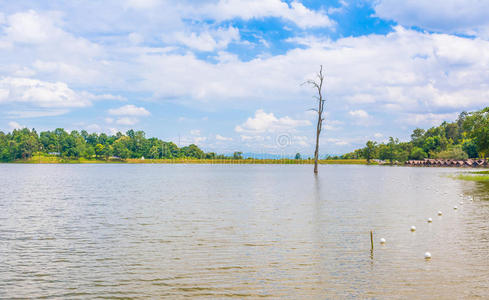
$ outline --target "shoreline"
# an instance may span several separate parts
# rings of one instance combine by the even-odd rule
[[[250,158],[246,159],[196,159],[190,158],[186,159],[182,158],[174,159],[112,159],[88,159],[84,158],[74,159],[49,156],[43,156],[39,157],[32,157],[28,159],[0,162],[0,164],[256,164],[295,165],[310,165],[314,164],[314,160],[310,159],[254,159]],[[477,168],[489,168],[489,161],[485,159],[449,160],[438,159],[410,160],[403,163],[398,162],[390,163],[373,159],[369,164],[366,159],[324,159],[318,160],[318,164],[325,165],[364,165],[387,166],[422,167],[441,167],[445,168],[449,167],[456,168],[472,169]]]
[[[404,163],[406,166],[419,167],[447,167],[468,168],[485,168],[489,167],[489,161],[486,159],[463,159],[459,160],[453,159],[426,159],[422,160],[409,160]]]
[[[18,160],[0,163],[11,164],[283,164],[306,165],[313,164],[314,160],[276,159],[128,159],[124,160],[112,159],[107,160],[99,159],[63,159],[56,157],[44,157],[38,158],[35,157],[24,160]],[[349,159],[347,160],[319,160],[318,164],[337,164],[360,165],[379,165],[376,163],[369,163],[364,159]]]

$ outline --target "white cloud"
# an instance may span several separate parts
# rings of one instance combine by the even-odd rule
[[[68,87],[65,83],[59,82],[54,83],[46,82],[34,79],[22,78],[5,77],[0,80],[0,103],[24,103],[42,107],[85,107],[91,105],[90,99],[94,96],[88,93],[78,93]]]
[[[102,79],[106,80],[110,71],[107,63],[100,60],[104,54],[104,47],[87,39],[76,36],[62,29],[64,24],[62,12],[40,12],[29,10],[7,15],[4,26],[0,27],[0,48],[3,66],[15,71],[6,73],[8,76],[23,77],[35,76],[40,79],[47,81],[60,81],[80,87],[79,83],[88,84],[101,84]]]
[[[101,127],[97,124],[90,124],[85,127],[86,130],[90,132],[99,132],[101,131]]]
[[[138,117],[150,116],[150,112],[146,110],[146,109],[142,107],[138,107],[130,104],[131,105],[127,105],[117,108],[108,110],[109,115],[118,116],[120,117],[115,120],[112,118],[105,118],[106,123],[110,124],[114,123],[118,125],[131,126],[136,124],[140,121]]]
[[[115,135],[119,132],[120,132],[122,131],[116,128],[109,128],[108,132],[110,133],[108,134]]]
[[[8,111],[7,114],[9,118],[16,118],[14,119],[23,118],[29,118],[50,117],[57,116],[65,114],[69,112],[69,110],[67,109],[45,109],[39,108],[41,109],[36,109],[16,110]]]
[[[235,127],[235,131],[240,133],[240,139],[246,146],[251,148],[255,151],[277,151],[281,152],[288,151],[296,151],[301,147],[305,147],[309,146],[309,139],[305,136],[297,134],[300,127],[312,125],[309,120],[299,120],[293,119],[287,116],[278,118],[272,113],[267,113],[260,109],[256,111],[254,116],[249,118],[242,124]]]
[[[336,24],[327,16],[325,12],[310,10],[301,3],[295,0],[288,4],[279,0],[221,0],[216,4],[210,4],[200,9],[203,14],[214,18],[220,21],[236,18],[240,18],[245,20],[266,18],[267,17],[277,17],[294,23],[299,27],[303,28],[320,27],[332,27]]]
[[[13,43],[28,44],[32,46],[38,46],[43,45],[47,46],[51,49],[70,50],[72,55],[84,53],[98,54],[100,50],[99,46],[84,39],[75,37],[61,29],[59,25],[61,23],[60,18],[60,14],[53,13],[41,14],[33,10],[16,13],[7,17],[7,22],[4,31],[6,35],[5,40]],[[54,52],[59,54],[59,51]]]
[[[225,137],[219,134],[216,134],[215,138],[217,139],[215,140],[222,141],[231,141],[234,140],[230,137]]]
[[[264,141],[265,139],[265,137],[258,135],[251,136],[249,135],[240,135],[241,140],[244,141]]]
[[[136,118],[130,117],[124,117],[117,119],[115,122],[116,124],[121,125],[131,126],[136,124],[140,121]]]
[[[293,136],[291,140],[291,145],[296,145],[300,147],[306,147],[310,146],[310,139],[306,136]]]
[[[194,137],[193,139],[193,143],[197,145],[201,144],[207,140],[207,137]]]
[[[335,41],[323,40],[304,49],[293,49],[283,55],[256,58],[246,62],[235,60],[214,64],[203,61],[190,54],[143,55],[140,59],[140,64],[145,67],[140,88],[154,91],[157,97],[166,98],[190,99],[214,103],[221,101],[231,105],[230,101],[296,101],[300,99],[309,99],[314,92],[310,88],[300,87],[300,83],[313,76],[319,62],[324,65],[326,76],[326,94],[328,108],[346,104],[356,105],[361,104],[370,111],[387,111],[401,113],[405,111],[426,111],[435,112],[440,109],[458,110],[476,108],[489,102],[489,91],[486,87],[489,77],[486,67],[489,63],[489,42],[441,34],[422,33],[398,27],[388,35],[375,35],[345,38]]]
[[[137,117],[145,116],[149,116],[151,112],[147,111],[144,107],[138,107],[134,105],[130,104],[117,108],[113,109],[109,109],[108,112],[110,115],[123,116],[139,116]]]
[[[101,94],[99,95],[91,95],[91,97],[90,98],[94,100],[110,100],[123,101],[128,100],[124,97],[119,95],[105,94]]]
[[[487,41],[476,39],[468,39],[449,35],[422,33],[405,29],[399,26],[389,35],[373,35],[358,37],[342,38],[335,41],[304,38],[305,49],[296,48],[282,55],[257,57],[248,61],[242,61],[232,54],[221,51],[218,64],[200,59],[190,52],[179,54],[172,51],[158,51],[152,48],[138,47],[127,49],[117,49],[113,54],[117,59],[112,62],[96,55],[107,50],[97,45],[91,48],[101,50],[75,61],[71,59],[72,51],[65,46],[54,50],[54,46],[43,50],[32,49],[33,63],[29,67],[40,75],[50,77],[53,81],[62,80],[66,77],[80,85],[96,82],[96,86],[109,87],[113,90],[145,92],[153,93],[155,99],[175,99],[181,103],[192,103],[197,100],[211,104],[225,101],[229,107],[245,101],[251,105],[261,101],[296,101],[311,96],[313,91],[299,86],[301,82],[310,77],[317,68],[318,63],[323,63],[326,72],[328,108],[335,108],[339,103],[362,104],[369,111],[382,110],[401,114],[406,111],[437,113],[441,109],[459,110],[477,108],[489,100],[489,91],[484,85],[489,79],[486,70],[489,63],[489,45]],[[249,5],[273,5],[293,7],[279,1],[273,1],[263,4],[253,2]],[[60,44],[65,45],[71,40],[80,40],[62,31],[61,35],[67,39]],[[5,60],[22,60],[12,52]],[[60,59],[42,57],[52,52]],[[35,20],[40,13],[27,12]],[[246,18],[251,18],[255,15],[245,11]],[[231,5],[226,2],[220,2],[215,5]],[[130,53],[130,59],[124,59],[126,53]],[[42,15],[43,23],[47,17]],[[87,67],[87,62],[94,62]]]
[[[368,118],[369,116],[367,112],[363,110],[360,109],[358,110],[349,111],[349,115],[356,118]]]
[[[199,136],[201,135],[201,131],[196,129],[192,130],[190,132],[191,135]]]
[[[375,133],[374,136],[374,138],[379,139],[380,139],[384,137],[384,135],[380,133]]]
[[[128,35],[128,40],[133,44],[139,44],[143,42],[144,41],[144,37],[140,34],[136,32],[133,32]]]
[[[174,141],[180,141],[181,144],[178,146],[184,145],[195,144],[201,146],[203,146],[207,140],[207,137],[196,135],[191,134],[191,136],[185,136],[173,138]]]
[[[16,69],[13,73],[13,75],[16,77],[30,77],[35,75],[36,74],[35,70],[32,69],[28,67],[22,67],[18,69]]]
[[[239,29],[229,26],[227,29],[223,28],[219,28],[216,30],[209,30],[198,33],[193,32],[191,33],[179,32],[175,33],[174,38],[177,42],[186,45],[187,47],[201,51],[214,51],[217,49],[223,49],[227,47],[229,43],[235,41],[239,41],[240,37]]]
[[[154,1],[127,4],[127,10],[110,6],[114,14],[105,14],[110,8],[93,13],[99,16],[104,14],[104,21],[72,23],[72,12],[53,13],[29,11],[6,15],[0,30],[0,74],[14,78],[36,77],[42,83],[53,84],[61,81],[72,92],[74,101],[59,101],[49,96],[50,101],[35,100],[28,94],[24,98],[24,88],[12,99],[10,89],[0,85],[0,105],[6,103],[53,108],[48,112],[59,111],[67,107],[83,107],[102,97],[79,90],[108,91],[149,94],[153,101],[168,101],[194,107],[204,103],[206,109],[252,109],[280,104],[283,112],[312,107],[314,91],[300,86],[301,82],[313,76],[320,63],[325,66],[327,110],[335,111],[335,116],[344,116],[360,107],[376,118],[390,117],[405,125],[420,122],[430,123],[456,111],[477,109],[488,104],[489,96],[487,67],[489,63],[489,42],[479,38],[471,39],[445,34],[434,34],[409,30],[399,26],[387,35],[369,35],[332,40],[306,36],[301,39],[289,39],[291,43],[301,43],[303,47],[297,47],[279,55],[263,54],[243,61],[233,53],[223,51],[229,43],[224,34],[221,38],[216,32],[220,25],[222,32],[232,37],[233,29],[228,21],[234,18],[249,20],[273,16],[300,24],[298,1],[291,4],[276,0],[264,1],[229,1],[199,2],[195,7],[207,9],[202,12],[182,12],[180,8],[188,5],[174,2],[172,6]],[[174,38],[175,32],[183,33],[184,38],[195,37],[198,43],[184,50]],[[218,50],[210,59],[191,53],[198,48]],[[170,37],[173,44],[154,46],[165,35]],[[326,117],[325,130],[337,128]],[[203,29],[195,30],[202,20],[211,21]],[[241,132],[243,136],[268,135],[254,132]],[[186,27],[178,22],[183,16],[189,18]],[[135,17],[117,24],[128,13]],[[207,33],[213,40],[207,46],[204,42]],[[304,19],[308,22],[319,24],[313,17]],[[98,36],[91,41],[80,36]],[[94,21],[96,17],[86,14],[86,19]],[[123,99],[117,96],[109,96],[105,99]],[[162,19],[169,26],[159,26]],[[241,130],[250,130],[241,124]],[[264,106],[265,101],[275,102]],[[239,41],[238,33],[233,41]],[[314,12],[323,16],[325,12]],[[303,22],[301,27],[310,26]],[[144,41],[145,46],[137,46]],[[113,125],[119,117],[114,117]],[[274,129],[279,132],[286,129]]]
[[[275,117],[274,113],[267,113],[260,109],[255,112],[254,117],[249,117],[243,124],[235,126],[235,131],[239,133],[262,133],[266,132],[289,131],[293,131],[298,127],[311,125],[311,122],[307,120],[295,120],[287,116],[280,118]]]
[[[158,5],[163,1],[159,0],[126,0],[125,3],[126,8],[141,9],[148,9],[153,8]]]
[[[33,69],[31,74],[48,75],[54,75],[82,83],[90,83],[94,77],[97,78],[99,74],[98,75],[98,70],[91,69],[81,64],[56,61],[50,61],[36,60],[32,65]]]
[[[344,146],[349,144],[349,142],[345,140],[337,138],[328,138],[324,140],[328,143],[331,143],[338,146]]]
[[[406,1],[388,0],[380,0],[375,3],[376,16],[385,19],[393,20],[404,26],[417,26],[425,29],[448,33],[458,33],[483,36],[482,37],[489,38],[489,19],[487,15],[489,11],[489,2],[477,0],[438,0],[422,1],[410,0]]]
[[[327,115],[324,121],[323,120],[322,129],[325,130],[332,131],[341,129],[339,125],[343,124],[343,122],[338,120],[332,120],[328,118],[328,116]]]
[[[18,123],[14,121],[12,121],[8,123],[8,125],[10,129],[10,130],[21,129],[26,127],[27,126],[21,125]]]
[[[423,125],[428,126],[436,126],[440,125],[444,121],[452,121],[456,119],[458,115],[458,111],[454,113],[440,113],[436,114],[432,113],[409,113],[402,119],[397,121],[405,124],[419,126]]]
[[[30,11],[14,14],[8,17],[8,24],[5,30],[6,36],[15,42],[31,44],[36,44],[41,43],[53,38],[53,36],[58,36],[64,33],[56,27],[51,20],[39,15],[34,10],[28,10]]]

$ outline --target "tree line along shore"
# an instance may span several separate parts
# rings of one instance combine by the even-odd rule
[[[144,131],[129,130],[124,134],[120,132],[114,135],[91,133],[84,131],[79,132],[75,130],[68,133],[62,128],[38,133],[35,129],[22,128],[6,133],[0,132],[0,162],[25,163],[190,163],[213,164],[313,164],[313,158],[302,159],[298,153],[295,158],[269,159],[244,158],[241,151],[228,155],[211,152],[206,153],[194,144],[183,147],[179,147],[172,142],[166,142],[156,138],[146,138]],[[324,159],[319,161],[320,164],[367,164],[366,159],[338,159],[332,160]]]
[[[397,138],[390,137],[387,142],[381,143],[377,143],[373,141],[368,141],[365,147],[338,157],[342,159],[358,159],[362,158],[370,161],[375,159],[392,163],[397,162],[405,163],[411,161],[408,165],[434,165],[445,166],[449,161],[454,167],[453,161],[468,163],[468,159],[475,161],[486,158],[489,151],[489,106],[481,110],[469,113],[465,112],[460,113],[456,121],[452,122],[443,122],[440,126],[432,127],[426,130],[420,128],[416,128],[411,135],[411,140],[406,142],[399,142]]]
[[[113,135],[89,133],[84,130],[67,132],[62,128],[38,133],[35,129],[22,128],[8,133],[0,132],[0,162],[41,163],[198,163],[285,164],[306,164],[313,163],[312,159],[301,159],[299,152],[294,159],[265,159],[243,158],[242,153],[238,152],[228,155],[205,152],[194,144],[179,148],[174,142],[166,142],[156,138],[146,138],[144,131],[129,130],[124,134],[119,132]],[[322,164],[396,164],[418,166],[487,166],[486,159],[482,165],[473,162],[485,158],[489,152],[489,107],[479,111],[460,113],[456,121],[450,123],[444,122],[439,126],[430,128],[426,130],[418,128],[413,131],[410,142],[401,142],[391,136],[387,142],[379,143],[368,141],[365,147],[340,156],[330,156],[318,162]]]

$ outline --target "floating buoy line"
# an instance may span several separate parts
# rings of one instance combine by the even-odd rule
[[[429,252],[425,252],[424,255],[425,260],[430,260],[432,257],[431,253]],[[379,241],[381,245],[385,245],[386,241],[386,239],[382,237],[382,238],[379,239]],[[415,227],[414,225],[410,227],[410,231],[413,232],[417,231],[416,230],[416,225]],[[428,218],[427,219],[427,223],[432,223],[433,221],[434,220],[430,217]],[[443,215],[442,211],[439,211],[437,212],[438,216],[442,216]],[[452,209],[457,210],[458,208],[459,207],[455,205]],[[463,205],[464,202],[463,201],[459,201],[459,205]],[[372,234],[373,236],[372,230],[370,233],[372,240]],[[372,250],[370,251],[373,251],[373,243],[372,246]],[[463,197],[462,193],[460,196]]]

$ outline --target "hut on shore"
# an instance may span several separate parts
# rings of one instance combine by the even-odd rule
[[[487,159],[467,159],[463,160],[445,159],[431,159],[427,158],[423,160],[409,160],[405,162],[405,166],[417,166],[438,167],[489,167],[489,163]]]

